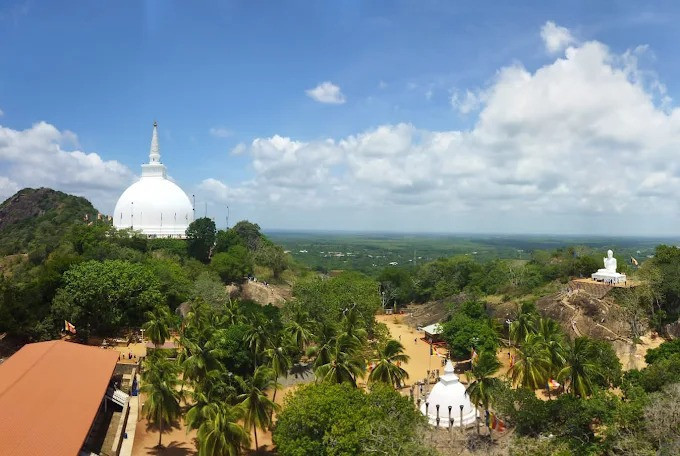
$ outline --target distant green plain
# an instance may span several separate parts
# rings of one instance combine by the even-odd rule
[[[579,247],[586,252],[606,256],[606,249],[612,249],[620,262],[629,262],[632,256],[641,263],[654,253],[654,249],[658,244],[680,245],[680,238],[591,237],[583,236],[525,235],[421,234],[326,232],[271,231],[266,233],[274,242],[283,246],[297,262],[315,269],[326,271],[351,269],[361,271],[370,275],[378,274],[382,269],[393,263],[400,267],[409,267],[439,258],[460,255],[469,255],[482,262],[497,259],[530,259],[534,250],[551,250],[570,247]]]

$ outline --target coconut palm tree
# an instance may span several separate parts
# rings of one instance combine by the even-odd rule
[[[364,322],[355,304],[343,310],[343,316],[341,324],[341,329],[348,337],[356,339],[358,342],[362,343],[366,341],[367,336],[367,332],[364,327]]]
[[[266,327],[266,323],[262,317],[258,316],[249,327],[245,336],[245,342],[253,352],[255,365],[257,368],[258,362],[258,358],[260,358],[262,352],[269,343],[268,339],[269,335],[269,332]]]
[[[398,340],[390,339],[383,345],[378,347],[377,351],[377,355],[374,359],[375,365],[368,378],[369,382],[380,382],[387,383],[397,388],[402,384],[404,380],[408,378],[408,373],[397,364],[403,362],[408,362],[409,356],[405,354],[403,345]]]
[[[159,440],[158,447],[162,447],[162,432],[165,424],[170,424],[179,418],[181,411],[180,407],[181,393],[177,388],[180,383],[178,379],[178,370],[176,364],[167,359],[166,355],[156,354],[148,357],[144,364],[145,369],[142,378],[144,383],[140,390],[146,395],[146,400],[143,405],[142,412],[147,420],[159,426]]]
[[[515,345],[520,345],[532,334],[536,333],[536,315],[531,304],[527,303],[523,303],[519,308],[517,317],[510,325],[509,331],[510,339]]]
[[[273,369],[263,366],[259,366],[255,371],[251,379],[246,382],[246,392],[238,396],[244,411],[244,423],[246,428],[252,426],[255,438],[256,450],[259,448],[257,437],[257,428],[264,429],[271,425],[273,413],[279,410],[279,406],[267,397],[267,391],[278,387]]]
[[[332,359],[330,354],[333,346],[334,346],[337,335],[337,330],[334,324],[321,322],[318,326],[316,333],[316,350],[314,350],[315,359],[314,364],[315,369],[322,365],[329,363]]]
[[[245,384],[241,378],[225,370],[211,370],[202,382],[194,384],[194,389],[189,393],[193,400],[193,404],[186,414],[185,418],[185,422],[188,429],[198,429],[207,418],[207,411],[206,406],[218,402],[224,402],[228,404],[234,404],[239,393],[245,389]]]
[[[290,350],[292,343],[292,341],[284,335],[279,335],[273,342],[270,347],[265,350],[264,354],[268,361],[268,366],[272,369],[276,377],[275,379],[278,384],[278,378],[282,376],[287,377],[292,365],[292,359],[290,355]],[[277,390],[275,388],[272,400],[275,401],[276,394]]]
[[[156,348],[164,344],[166,340],[170,338],[170,333],[169,328],[171,324],[171,319],[167,308],[159,305],[152,311],[145,312],[146,321],[142,327],[150,341],[154,344]]]
[[[554,320],[547,318],[542,318],[538,321],[537,330],[537,334],[546,352],[547,358],[549,362],[548,373],[551,378],[555,377],[557,373],[561,370],[565,362],[565,344],[564,335],[558,323]]]
[[[344,333],[334,339],[329,348],[328,353],[328,363],[318,365],[315,370],[315,375],[318,381],[324,381],[332,383],[339,383],[348,382],[355,386],[357,378],[363,376],[366,370],[365,360],[361,357],[361,343],[353,336]]]
[[[592,346],[590,340],[586,337],[577,337],[568,345],[565,358],[566,358],[565,366],[558,372],[558,379],[561,381],[566,380],[569,386],[568,391],[580,397],[585,397],[592,394],[593,388],[592,380],[601,374],[598,368],[592,361]]]
[[[467,377],[471,380],[466,389],[466,391],[473,403],[477,406],[482,406],[487,413],[488,413],[490,403],[492,399],[492,392],[494,387],[499,384],[499,380],[492,376],[497,372],[501,365],[494,353],[487,351],[483,351],[479,356],[476,362],[472,364],[472,369],[466,373]]]
[[[522,386],[531,389],[537,389],[543,387],[546,383],[549,366],[549,362],[547,358],[547,353],[539,337],[535,334],[529,336],[520,347],[517,348],[517,359],[515,363],[509,370],[513,384]]]
[[[204,407],[202,411],[204,418],[198,429],[197,435],[199,456],[234,456],[240,454],[241,446],[248,446],[250,443],[250,438],[248,434],[239,422],[244,416],[244,409],[240,406],[232,406],[224,402],[211,402]]]
[[[309,313],[297,305],[292,312],[290,321],[287,324],[284,329],[284,333],[289,336],[294,340],[297,347],[300,352],[303,352],[304,348],[311,340],[313,336],[312,329],[312,323],[309,316]]]
[[[241,309],[237,300],[233,300],[230,298],[224,302],[224,312],[222,316],[222,323],[228,325],[235,325],[242,322],[244,320],[244,316],[241,311]]]

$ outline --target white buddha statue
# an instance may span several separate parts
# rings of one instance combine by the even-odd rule
[[[606,283],[616,284],[617,283],[625,282],[626,278],[625,274],[621,274],[616,272],[617,266],[617,260],[613,256],[613,251],[608,249],[607,253],[607,257],[603,258],[604,268],[599,270],[591,275],[592,279],[595,280],[602,281]]]

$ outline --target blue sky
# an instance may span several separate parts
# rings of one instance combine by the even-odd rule
[[[109,2],[6,0],[0,3],[0,195],[6,197],[22,186],[51,186],[89,197],[105,212],[111,212],[118,195],[139,173],[139,164],[146,161],[153,119],[159,122],[162,156],[171,176],[221,223],[228,203],[233,218],[249,218],[268,228],[434,231],[534,232],[614,234],[677,234],[680,170],[674,169],[680,130],[680,113],[675,114],[680,69],[675,57],[680,31],[676,26],[680,9],[673,1],[645,7],[632,2],[401,2],[202,2],[143,1]]]

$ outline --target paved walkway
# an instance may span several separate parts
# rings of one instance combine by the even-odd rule
[[[130,410],[127,423],[126,424],[125,432],[128,438],[124,438],[119,456],[131,456],[134,440],[137,422],[138,421],[139,401],[139,396],[130,396],[129,403]],[[138,383],[139,385],[139,378],[137,378]]]

